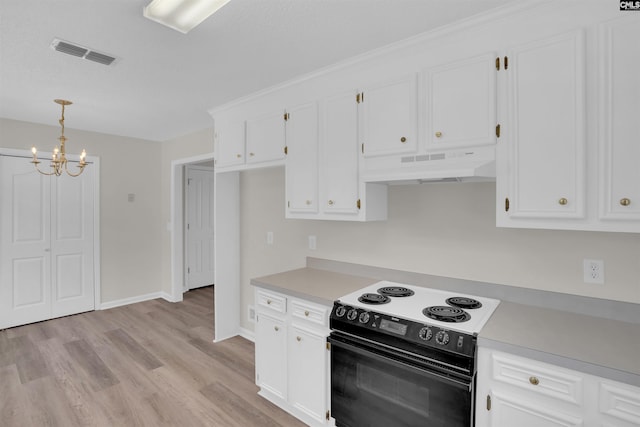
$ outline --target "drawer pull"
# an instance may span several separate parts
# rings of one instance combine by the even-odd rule
[[[560,198],[558,202],[559,204],[565,206],[563,205],[567,205],[568,201],[566,198]]]
[[[274,330],[277,331],[279,331],[279,327],[278,326],[274,326]]]
[[[407,139],[406,137],[401,137],[400,139],[401,143],[406,143]]]
[[[537,377],[533,376],[529,378],[529,382],[533,385],[538,385],[539,383],[539,379]]]
[[[622,198],[620,201],[620,205],[625,206],[629,206],[631,204],[631,200],[628,198]]]
[[[297,336],[296,338],[299,343],[302,339],[300,336]]]
[[[442,137],[442,132],[439,131],[435,133],[435,136],[438,138]]]
[[[268,306],[269,305],[273,302],[269,299],[267,301]]]
[[[309,311],[305,311],[304,314],[304,315],[308,317],[310,313]]]

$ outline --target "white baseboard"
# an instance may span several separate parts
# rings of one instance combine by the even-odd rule
[[[155,292],[147,294],[108,302],[100,304],[99,310],[103,310],[136,303],[150,300],[160,298],[170,301],[170,295],[164,292]]]
[[[240,327],[240,331],[239,335],[244,338],[252,342],[255,342],[255,336],[254,332],[244,328]]]

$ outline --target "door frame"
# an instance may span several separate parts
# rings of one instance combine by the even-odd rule
[[[100,159],[96,156],[87,156],[85,159],[89,167],[95,167],[92,192],[93,190],[94,195],[93,200],[93,238],[94,288],[94,311],[102,309],[101,304],[100,259],[101,261],[100,246]],[[27,159],[31,159],[33,155],[30,150],[4,148],[0,147],[0,155],[16,157],[21,157]],[[79,161],[81,156],[69,154],[68,159],[75,161]],[[51,153],[47,152],[41,152],[41,158],[50,157]]]
[[[187,165],[200,162],[214,160],[214,154],[212,152],[195,156],[173,160],[171,163],[171,183],[170,194],[171,220],[169,226],[169,230],[171,234],[171,302],[179,302],[183,300],[184,287],[186,283],[186,279],[184,265],[185,256],[184,239],[184,199],[185,178],[184,167]]]

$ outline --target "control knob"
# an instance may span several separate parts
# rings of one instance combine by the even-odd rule
[[[347,319],[353,321],[351,320],[355,320],[358,316],[358,313],[356,309],[350,309],[347,313]]]
[[[419,332],[419,337],[423,340],[427,341],[431,339],[433,334],[431,329],[427,327],[423,327]]]
[[[443,331],[439,331],[436,335],[436,337],[435,338],[437,343],[441,345],[445,345],[448,344],[449,340],[449,336],[447,332]]]
[[[359,317],[359,322],[364,324],[368,323],[368,322],[370,318],[370,314],[367,312],[362,312]]]
[[[346,307],[344,306],[338,306],[335,311],[335,315],[338,317],[343,317],[346,312]]]

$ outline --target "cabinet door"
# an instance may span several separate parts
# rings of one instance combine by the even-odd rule
[[[224,167],[244,164],[245,159],[244,157],[245,149],[245,125],[244,121],[238,120],[228,120],[221,117],[216,117],[214,121],[214,140],[216,167]]]
[[[599,110],[601,127],[599,136],[602,180],[600,211],[601,217],[607,219],[640,220],[640,78],[640,48],[638,44],[640,37],[640,23],[637,18],[615,20],[602,26],[601,30],[600,75]]]
[[[582,31],[575,32],[514,48],[508,52],[508,67],[505,71],[508,89],[508,130],[509,170],[508,174],[509,188],[505,208],[511,218],[521,217],[538,218],[583,218],[585,209],[585,121],[584,44]]]
[[[426,71],[425,76],[428,115],[426,135],[428,150],[458,147],[494,144],[496,140],[496,74],[495,59],[496,55],[494,53],[433,68]]]
[[[322,174],[324,186],[324,197],[321,201],[322,209],[328,213],[357,213],[358,189],[358,170],[359,155],[357,122],[358,118],[358,111],[355,93],[351,92],[329,98],[324,103],[322,142]]]
[[[283,111],[269,113],[249,120],[247,120],[246,126],[246,163],[250,164],[284,159],[285,132],[284,115]]]
[[[258,386],[267,390],[273,394],[283,399],[286,399],[287,357],[287,333],[284,321],[269,316],[263,313],[258,313],[256,325],[255,343],[256,349],[256,382]]]
[[[289,342],[290,361],[289,366],[289,400],[292,405],[318,422],[324,423],[327,408],[326,395],[328,377],[326,367],[327,354],[326,345],[326,335],[322,335],[292,326],[290,333]]]
[[[287,153],[285,167],[286,193],[288,212],[318,212],[318,108],[316,102],[298,106],[287,111],[286,134]]]
[[[411,75],[402,79],[389,82],[365,89],[360,95],[360,106],[362,113],[362,143],[364,143],[364,157],[370,157],[415,152],[417,148],[417,80],[415,75]]]

